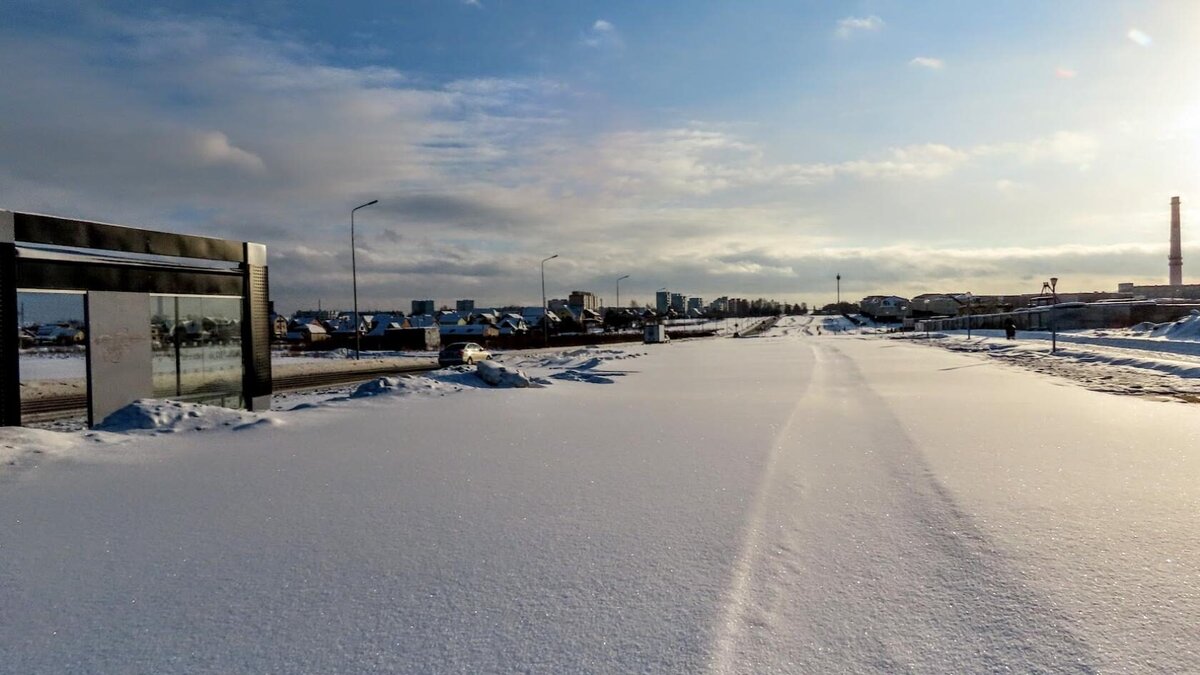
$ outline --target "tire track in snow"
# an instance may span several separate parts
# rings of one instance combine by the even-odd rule
[[[712,669],[718,673],[736,672],[732,669],[740,629],[748,610],[749,591],[754,562],[759,548],[768,494],[782,449],[782,442],[788,435],[794,422],[808,399],[815,373],[815,365],[804,384],[801,394],[778,435],[774,438],[750,512],[746,535],[734,564],[732,581],[726,599],[718,635],[713,652]],[[809,353],[815,361],[819,361],[818,354],[809,346]]]
[[[713,673],[934,671],[939,672],[1092,672],[1096,657],[1069,629],[1069,624],[1008,570],[1002,553],[983,537],[932,474],[885,403],[868,387],[851,360],[829,344],[810,345],[816,359],[811,381],[774,442],[734,569],[710,662]]]

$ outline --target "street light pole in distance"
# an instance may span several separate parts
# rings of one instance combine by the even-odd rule
[[[358,210],[378,203],[377,199],[355,207],[351,211],[351,241],[352,263],[353,305],[353,316],[355,336],[355,360],[360,359],[360,341],[359,318],[357,296],[356,255],[354,214]]]
[[[541,276],[543,317],[542,318],[544,342],[544,346],[548,346],[549,323],[547,313],[548,313],[545,286],[545,263],[550,260],[557,258],[559,254],[555,254],[546,258],[541,261]]]
[[[1056,353],[1057,345],[1057,308],[1058,300],[1056,291],[1056,287],[1058,279],[1057,277],[1051,277],[1048,283],[1044,284],[1043,289],[1048,285],[1051,291],[1052,299],[1053,304],[1050,311],[1050,320],[1052,332],[1052,353]]]
[[[620,284],[621,280],[629,278],[630,277],[629,273],[616,279],[616,302],[615,304],[618,311],[621,309],[620,298]]]

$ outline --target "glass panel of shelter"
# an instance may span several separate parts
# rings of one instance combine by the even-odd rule
[[[154,387],[155,397],[233,407],[243,407],[242,388],[243,366],[241,348],[242,300],[236,297],[171,295],[151,295],[151,305]]]
[[[86,335],[84,301],[86,296],[80,292],[52,292],[19,290],[17,294],[18,305],[19,347],[18,365],[23,418],[34,422],[39,421],[43,405],[51,399],[67,396],[85,396],[87,391],[86,376]]]

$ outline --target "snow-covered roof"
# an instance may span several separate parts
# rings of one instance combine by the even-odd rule
[[[562,321],[554,312],[545,310],[541,307],[526,307],[522,309],[522,317],[528,322],[534,324],[538,324],[542,321],[543,313],[551,323]]]

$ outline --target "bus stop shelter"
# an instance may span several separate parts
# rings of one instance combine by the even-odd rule
[[[109,414],[140,398],[169,398],[260,410],[269,409],[272,390],[268,274],[265,246],[255,243],[179,234],[44,215],[0,210],[0,426],[16,426],[22,423],[19,297],[22,293],[63,293],[83,296],[88,423],[93,426]]]

